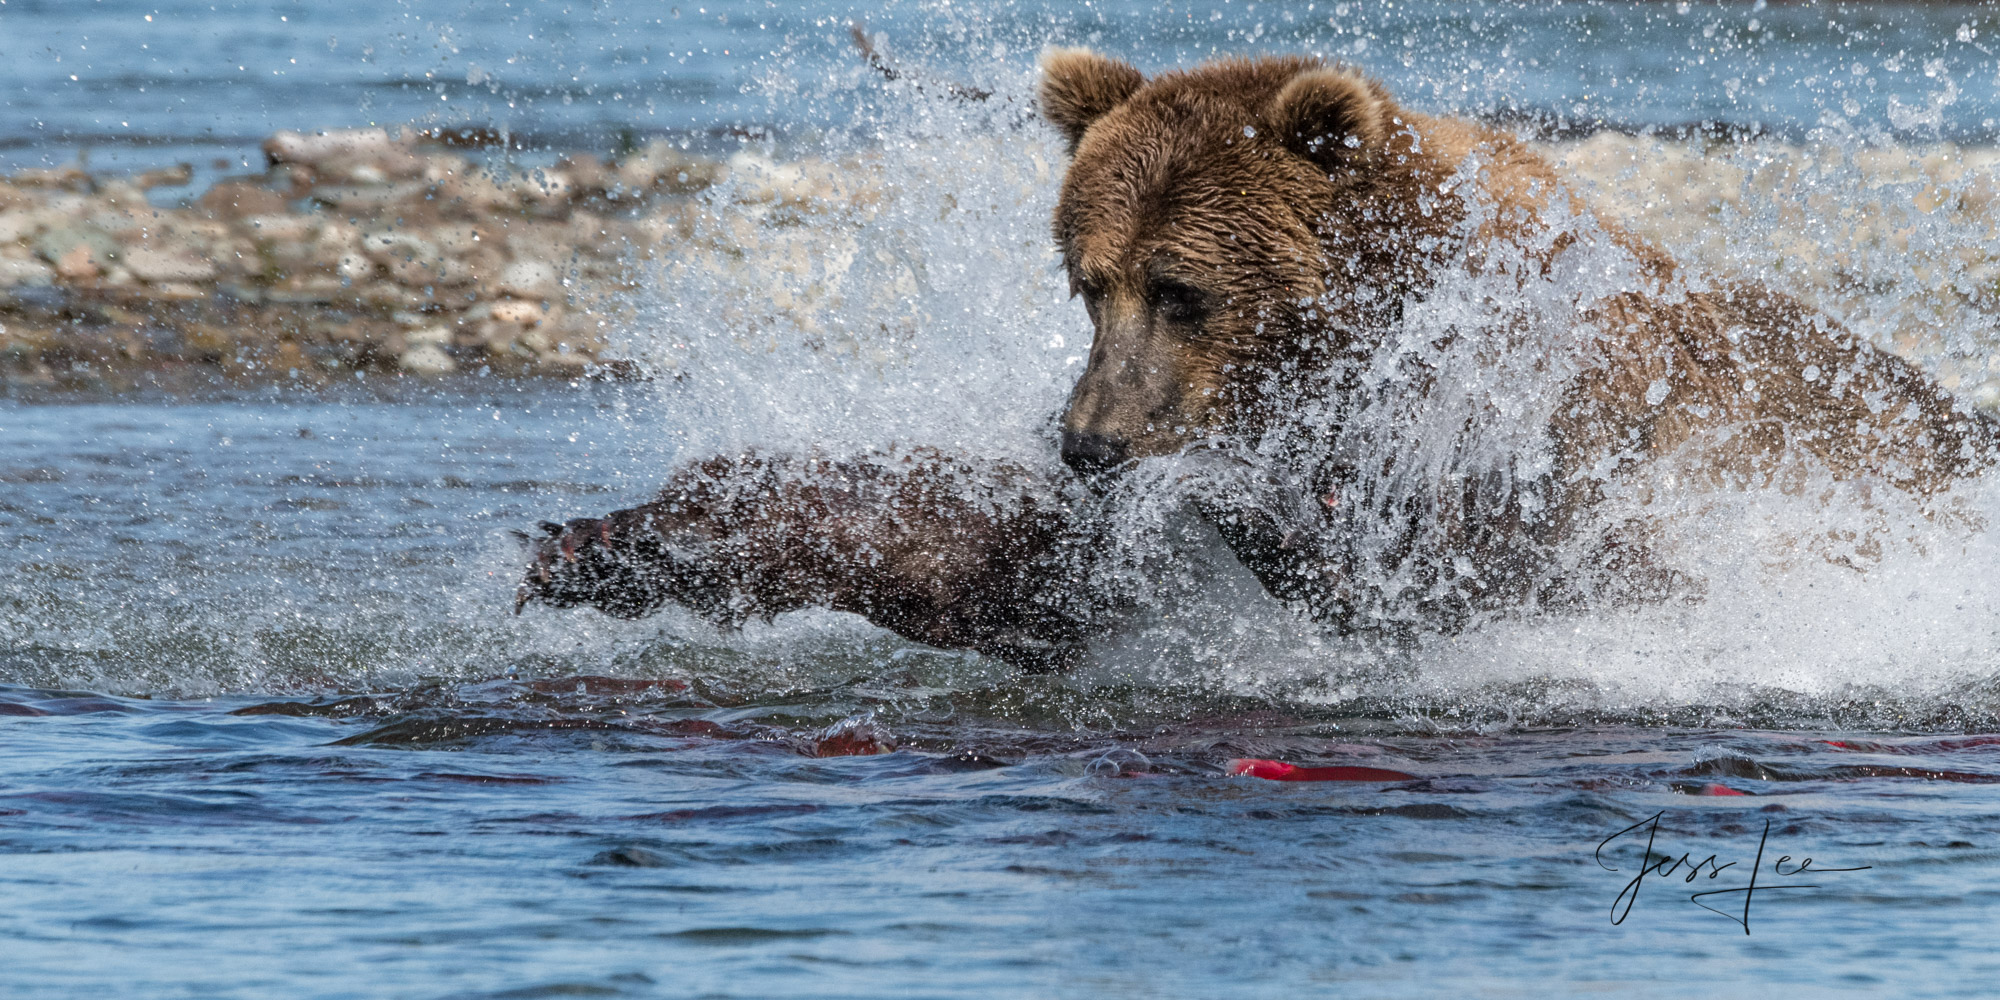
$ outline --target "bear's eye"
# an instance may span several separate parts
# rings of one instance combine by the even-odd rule
[[[1070,293],[1073,298],[1080,295],[1089,300],[1094,300],[1098,297],[1101,290],[1099,285],[1087,277],[1072,272],[1070,279]]]
[[[1199,289],[1176,281],[1163,280],[1154,282],[1151,289],[1151,296],[1154,307],[1169,322],[1191,324],[1199,321],[1206,314],[1206,297]]]

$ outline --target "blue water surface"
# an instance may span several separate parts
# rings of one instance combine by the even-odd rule
[[[0,777],[0,928],[8,996],[262,997],[813,996],[1512,996],[1987,995],[1996,965],[1987,939],[2000,911],[2000,742],[1971,736],[1597,724],[1515,726],[1134,689],[1083,678],[1031,678],[831,621],[763,645],[662,620],[619,624],[587,611],[510,616],[506,526],[630,503],[672,455],[622,388],[526,390],[476,382],[450,393],[242,394],[223,400],[21,401],[0,405]],[[1602,839],[1662,812],[1654,854],[1736,863],[1717,879],[1653,878],[1618,925],[1614,902],[1639,868],[1639,838]],[[1385,783],[1296,783],[1227,776],[1227,762],[1244,757],[1396,768],[1415,778]],[[1709,913],[1690,893],[1744,885],[1764,837],[1763,882],[1821,886],[1755,895],[1746,935],[1735,895]],[[844,720],[878,735],[879,755],[816,757],[819,736]],[[1868,870],[1783,879],[1771,865],[1784,855]]]
[[[0,16],[0,150],[13,162],[63,162],[86,150],[97,164],[166,162],[180,156],[254,163],[256,142],[276,128],[492,124],[547,148],[601,147],[659,133],[709,143],[747,129],[797,136],[853,127],[875,81],[849,41],[850,25],[864,26],[899,66],[1025,99],[1034,54],[1048,44],[1090,44],[1153,71],[1221,54],[1295,51],[1349,61],[1380,77],[1409,102],[1432,111],[1532,117],[1556,123],[1655,128],[1710,122],[1800,135],[1816,129],[1911,138],[1991,139],[2000,115],[1995,53],[2000,15],[1991,4],[1818,4],[1597,2],[1461,4],[1419,0],[1285,4],[1213,0],[1154,3],[909,3],[569,0],[359,0],[335,5],[279,0],[160,5],[150,0],[10,0]]]

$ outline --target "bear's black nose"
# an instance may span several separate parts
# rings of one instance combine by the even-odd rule
[[[1065,463],[1080,474],[1091,475],[1103,472],[1124,463],[1128,454],[1128,445],[1125,440],[1092,433],[1065,430],[1061,437],[1061,454]]]

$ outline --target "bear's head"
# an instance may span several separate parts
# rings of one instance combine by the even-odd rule
[[[1136,68],[1086,50],[1067,48],[1044,57],[1039,109],[1067,140],[1072,156],[1053,220],[1074,295],[1082,297],[1096,331],[1088,362],[1061,423],[1064,459],[1081,471],[1098,471],[1134,458],[1171,453],[1214,434],[1258,434],[1287,411],[1287,387],[1308,384],[1335,357],[1351,349],[1370,318],[1393,310],[1395,248],[1378,245],[1386,228],[1406,226],[1415,134],[1382,88],[1356,73],[1307,58],[1224,60],[1146,80]]]

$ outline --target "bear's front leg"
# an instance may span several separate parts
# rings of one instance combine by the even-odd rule
[[[926,450],[846,460],[756,455],[711,460],[680,469],[652,503],[598,517],[543,525],[543,536],[530,540],[532,561],[517,594],[516,611],[534,602],[563,608],[589,604],[618,617],[637,618],[675,602],[722,626],[814,605],[856,613],[909,639],[944,648],[970,648],[1035,672],[1066,669],[1076,661],[1102,608],[1089,594],[1089,547],[1063,483],[1012,464],[968,462]]]

